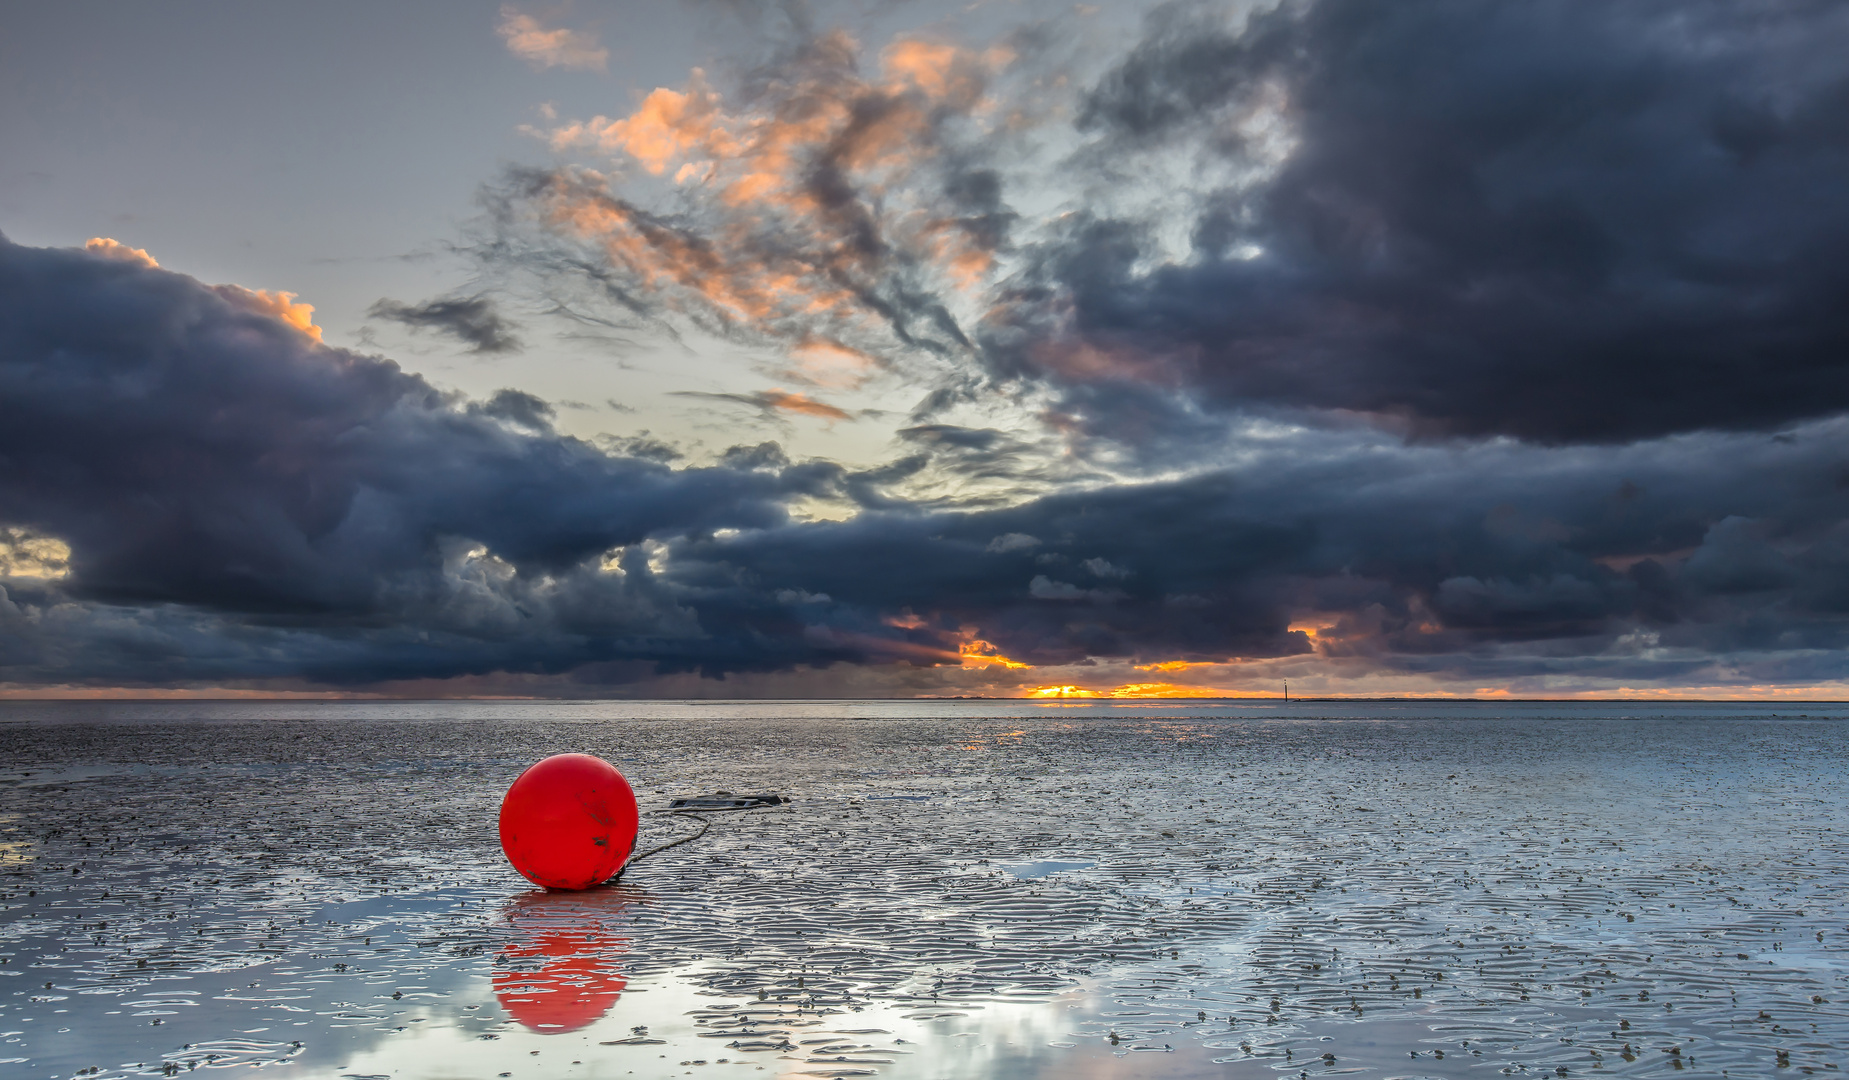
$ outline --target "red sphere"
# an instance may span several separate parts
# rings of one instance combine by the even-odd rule
[[[632,853],[638,830],[638,806],[630,786],[616,768],[598,757],[582,754],[562,754],[546,758],[523,771],[504,796],[499,817],[500,840],[506,856],[517,871],[536,884],[552,889],[582,890],[595,886],[618,872]]]

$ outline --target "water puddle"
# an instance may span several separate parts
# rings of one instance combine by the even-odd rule
[[[1019,880],[1035,880],[1057,874],[1088,870],[1098,865],[1095,861],[1077,861],[1052,859],[1002,866],[1002,868]]]

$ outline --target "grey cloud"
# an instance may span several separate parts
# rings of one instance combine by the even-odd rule
[[[763,419],[780,422],[789,414],[809,415],[828,421],[853,421],[855,417],[841,409],[804,394],[778,390],[747,393],[692,391],[672,391],[670,396],[741,405],[757,411]]]
[[[1841,119],[1849,91],[1849,8],[1824,4],[1511,2],[1321,0],[1280,6],[1233,28],[1204,8],[1170,7],[1151,21],[1146,38],[1089,92],[1079,117],[1099,166],[1161,146],[1191,146],[1241,162],[1263,149],[1213,134],[1251,111],[1276,107],[1295,144],[1268,180],[1201,197],[1191,260],[1148,268],[1149,239],[1139,222],[1077,217],[1016,284],[1013,325],[987,338],[993,370],[1074,385],[1172,383],[1221,407],[1327,410],[1369,414],[1418,435],[1512,435],[1549,443],[1621,441],[1684,430],[1765,428],[1849,408],[1842,358],[1849,344],[1849,146]],[[1075,374],[1037,359],[1031,346],[1062,335],[1126,359],[1114,372]],[[1110,411],[1111,398],[1090,398],[1092,411]]]
[[[1009,441],[1004,433],[994,429],[978,429],[946,424],[928,424],[900,429],[897,434],[904,439],[929,445],[972,451],[988,451],[999,443]]]
[[[1295,444],[1240,470],[1174,482],[1050,496],[1022,506],[970,514],[869,513],[851,522],[758,532],[719,543],[692,538],[675,542],[675,564],[700,580],[751,581],[828,593],[836,603],[820,618],[839,631],[948,649],[957,628],[972,625],[1010,657],[1035,663],[1074,663],[1089,656],[1152,660],[1309,656],[1310,645],[1287,627],[1302,612],[1337,616],[1315,645],[1323,660],[1365,662],[1370,668],[1506,678],[1579,673],[1592,678],[1673,679],[1726,662],[1781,663],[1790,650],[1837,649],[1849,642],[1849,626],[1838,613],[1845,593],[1844,519],[1849,499],[1835,481],[1849,438],[1841,422],[1830,422],[1791,444],[1747,437],[1695,437],[1608,453],[1503,447],[1464,453],[1353,441],[1310,458]],[[1054,536],[1053,552],[1139,570],[1102,595],[1050,573],[1027,573],[1010,557],[970,558],[1011,534]],[[882,612],[929,613],[923,625],[902,631],[880,625]],[[1661,643],[1648,657],[1619,644],[1646,631]],[[1524,520],[1552,526],[1510,528],[1511,499]]]
[[[553,405],[533,395],[510,388],[502,388],[483,403],[471,403],[468,407],[471,412],[505,421],[533,431],[550,431],[556,412]]]
[[[1069,600],[1085,598],[1088,594],[1086,590],[1081,589],[1069,583],[1054,581],[1043,575],[1036,575],[1029,584],[1027,593],[1035,599],[1050,600]]]
[[[1022,533],[1010,533],[994,537],[983,550],[990,553],[1004,553],[1031,550],[1040,545],[1041,541],[1035,537]]]
[[[785,498],[829,484],[827,470],[668,469],[653,459],[612,455],[550,432],[545,403],[513,390],[480,404],[443,394],[388,362],[322,346],[230,290],[212,290],[182,275],[78,252],[27,248],[0,241],[0,523],[13,535],[53,538],[71,549],[62,576],[6,579],[9,601],[35,629],[7,647],[44,653],[56,626],[90,627],[98,642],[149,659],[143,672],[211,670],[214,658],[243,657],[254,671],[290,667],[340,681],[543,665],[555,670],[612,650],[613,632],[666,641],[686,636],[688,614],[652,586],[646,560],[623,554],[660,531],[779,525]],[[257,641],[294,639],[300,652],[253,659]],[[74,643],[68,653],[73,678],[104,659]],[[601,569],[610,551],[625,561],[621,575]],[[196,659],[162,669],[175,654]]]
[[[642,430],[631,436],[601,436],[598,443],[607,448],[612,454],[669,464],[684,457],[684,453],[674,445],[652,436],[648,430]]]
[[[1113,589],[1086,589],[1066,582],[1053,580],[1044,575],[1037,575],[1029,582],[1028,593],[1032,598],[1039,600],[1088,600],[1099,603],[1109,603],[1125,597],[1121,591]]]
[[[416,329],[430,329],[449,334],[471,346],[472,352],[488,354],[517,351],[521,345],[515,325],[499,313],[490,299],[483,297],[436,298],[416,305],[385,298],[373,304],[368,313],[373,317],[391,320]]]

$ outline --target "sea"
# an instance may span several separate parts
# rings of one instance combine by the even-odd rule
[[[0,1077],[176,1076],[217,1069],[285,1078],[877,1077],[910,1080],[1065,1078],[1840,1076],[1849,1064],[1849,703],[1294,701],[407,702],[0,702]],[[644,850],[686,836],[593,891],[548,894],[516,875],[497,845],[498,800],[525,766],[558,752],[592,752],[618,765],[638,793]],[[695,816],[668,812],[673,799],[725,792],[787,801]]]

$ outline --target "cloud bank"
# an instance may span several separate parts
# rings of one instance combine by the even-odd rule
[[[1849,677],[1849,190],[1849,12],[1833,4],[1317,2],[1254,8],[1162,7],[1127,47],[1102,51],[1048,25],[977,43],[917,36],[866,46],[840,31],[804,29],[724,88],[700,72],[618,116],[563,123],[540,134],[582,165],[518,169],[490,191],[486,259],[632,322],[720,335],[783,354],[815,393],[764,387],[707,394],[716,404],[867,426],[845,396],[878,379],[915,392],[891,460],[865,469],[793,458],[776,442],[732,447],[697,465],[646,439],[589,444],[554,431],[551,404],[512,388],[481,402],[443,393],[385,359],[328,346],[293,296],[199,283],[113,241],[65,251],[0,244],[0,680],[17,685],[461,686],[546,693],[1013,692],[1068,685],[1190,693],[1275,686],[1318,692],[1830,687]],[[381,306],[376,315],[497,348],[512,332],[486,300]]]
[[[1512,442],[1409,446],[1373,431],[1305,432],[1235,470],[1051,496],[1000,509],[937,513],[878,499],[879,482],[823,463],[793,463],[773,445],[737,448],[712,467],[675,469],[552,433],[546,402],[509,390],[484,403],[442,394],[385,360],[327,347],[238,291],[117,258],[8,245],[0,249],[5,338],[0,344],[0,515],[8,524],[0,662],[9,683],[129,684],[293,680],[341,686],[468,675],[555,675],[585,693],[681,670],[713,676],[845,664],[896,664],[951,690],[971,671],[1005,687],[1034,685],[1048,667],[1246,662],[1320,664],[1329,674],[1425,673],[1496,685],[1568,675],[1585,684],[1839,679],[1849,593],[1849,436],[1842,419],[1812,423],[1777,436],[1690,434],[1617,448],[1540,448]],[[786,507],[808,497],[861,502],[851,521],[798,523]]]

